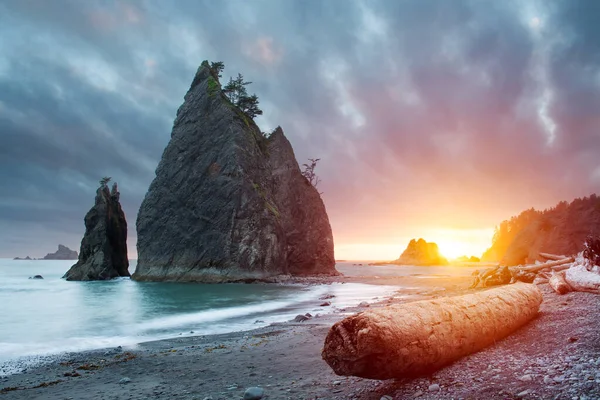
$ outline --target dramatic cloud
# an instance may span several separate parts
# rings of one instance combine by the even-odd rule
[[[202,59],[225,61],[225,77],[242,72],[259,96],[265,114],[256,120],[265,131],[281,125],[291,141],[300,164],[308,158],[321,158],[318,169],[339,257],[397,255],[410,237],[423,235],[429,240],[485,240],[496,223],[528,207],[545,207],[599,190],[600,184],[600,28],[594,17],[600,10],[596,1],[375,1],[317,0],[131,1],[20,0],[0,2],[0,178],[4,184],[0,204],[0,257],[44,255],[60,242],[76,249],[83,233],[83,216],[90,206],[99,177],[111,176],[119,182],[130,229],[130,251],[135,252],[135,216],[170,134],[173,118]]]

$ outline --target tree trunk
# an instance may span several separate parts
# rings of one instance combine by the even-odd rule
[[[349,317],[334,324],[327,335],[322,353],[322,357],[338,375],[351,375],[373,379],[386,379],[420,375],[434,371],[464,356],[482,349],[505,337],[535,317],[542,301],[542,294],[535,285],[518,283],[467,295],[390,306],[366,311]]]

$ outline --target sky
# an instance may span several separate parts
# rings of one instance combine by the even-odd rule
[[[84,231],[83,217],[92,205],[99,178],[109,175],[120,184],[121,200],[129,223],[129,257],[136,257],[135,217],[170,135],[174,117],[200,63],[205,59],[225,62],[224,80],[241,72],[250,82],[249,91],[257,94],[264,114],[255,120],[265,132],[280,125],[291,142],[300,165],[310,158],[321,158],[316,170],[333,231],[337,259],[396,259],[412,237],[437,242],[445,256],[479,255],[489,246],[495,225],[529,207],[544,209],[560,201],[588,195],[600,190],[600,23],[600,2],[593,0],[538,1],[354,0],[196,0],[160,1],[0,0],[0,257],[41,256],[56,250],[58,242],[78,251]]]

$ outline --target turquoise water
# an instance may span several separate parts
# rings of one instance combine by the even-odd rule
[[[240,284],[139,283],[126,278],[97,282],[67,282],[61,278],[74,261],[24,261],[0,259],[0,371],[2,376],[1,364],[23,357],[45,355],[118,346],[128,346],[147,341],[178,336],[212,334],[246,330],[291,319],[297,314],[326,312],[329,308],[319,307],[321,296],[333,293],[332,306],[342,308],[389,294],[399,288],[347,283],[306,287],[298,285]],[[36,274],[43,275],[43,280],[27,279]],[[135,270],[135,260],[129,270]]]

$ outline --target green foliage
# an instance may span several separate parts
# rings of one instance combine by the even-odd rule
[[[208,79],[208,93],[211,97],[218,93],[219,87],[220,87],[218,82],[211,76]]]
[[[239,108],[242,112],[252,118],[263,113],[258,106],[259,103],[258,98],[255,94],[249,95],[247,91],[246,86],[252,83],[244,81],[243,75],[239,73],[238,74],[237,78],[231,78],[227,84],[223,89],[223,93],[225,94],[232,104]]]
[[[222,73],[225,67],[223,62],[222,61],[218,61],[216,62],[212,62],[210,66],[211,69],[217,74],[218,78],[221,78],[222,77]]]
[[[107,185],[109,181],[113,178],[109,177],[104,177],[98,182],[100,183],[100,187],[103,187]]]

